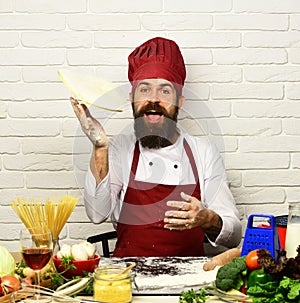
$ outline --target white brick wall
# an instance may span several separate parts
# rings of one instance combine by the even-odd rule
[[[132,49],[149,38],[160,35],[176,40],[181,47],[187,66],[187,81],[185,91],[187,101],[181,114],[180,124],[193,135],[208,134],[217,144],[222,152],[232,189],[245,223],[250,213],[286,214],[288,202],[300,202],[300,87],[300,2],[295,0],[268,0],[262,1],[220,0],[157,0],[149,1],[113,0],[109,1],[97,0],[0,0],[0,245],[5,245],[11,250],[18,250],[18,233],[21,223],[10,206],[10,201],[19,197],[49,197],[68,193],[80,196],[80,201],[61,236],[65,241],[78,240],[111,228],[110,222],[100,225],[92,225],[86,216],[81,195],[81,190],[91,148],[89,143],[78,128],[78,123],[68,101],[69,93],[59,80],[56,72],[59,68],[68,67],[96,73],[100,76],[119,84],[127,83],[127,57]],[[131,113],[128,111],[107,122],[103,113],[98,113],[109,135],[114,135],[130,122]]]

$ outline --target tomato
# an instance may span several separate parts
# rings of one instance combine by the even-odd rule
[[[246,257],[246,264],[247,268],[251,271],[256,269],[260,269],[261,267],[261,266],[258,262],[258,255],[257,253],[258,249],[257,249],[249,252]]]

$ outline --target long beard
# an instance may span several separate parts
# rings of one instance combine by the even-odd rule
[[[133,106],[134,122],[134,128],[136,137],[140,141],[142,146],[147,148],[156,149],[162,148],[171,145],[175,134],[177,131],[177,126],[178,106],[174,107],[174,113],[170,114],[162,107],[157,103],[150,102],[138,112],[135,111]],[[165,116],[164,117],[163,123],[147,123],[143,115],[151,111],[155,111],[155,114],[161,115]]]

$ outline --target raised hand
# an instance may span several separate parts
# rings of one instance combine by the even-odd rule
[[[90,113],[88,109],[85,104],[81,104],[75,99],[71,97],[70,100],[74,111],[81,125],[81,127],[83,131],[94,145],[97,147],[107,147],[108,145],[108,139],[102,126]]]

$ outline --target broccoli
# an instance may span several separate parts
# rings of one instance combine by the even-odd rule
[[[246,256],[242,256],[244,257],[237,257],[231,260],[230,262],[219,268],[216,277],[216,282],[215,280],[216,287],[224,291],[229,291],[227,290],[233,289],[240,290],[243,284],[244,283],[243,278],[246,274],[247,267],[246,266],[246,261],[245,263]]]

